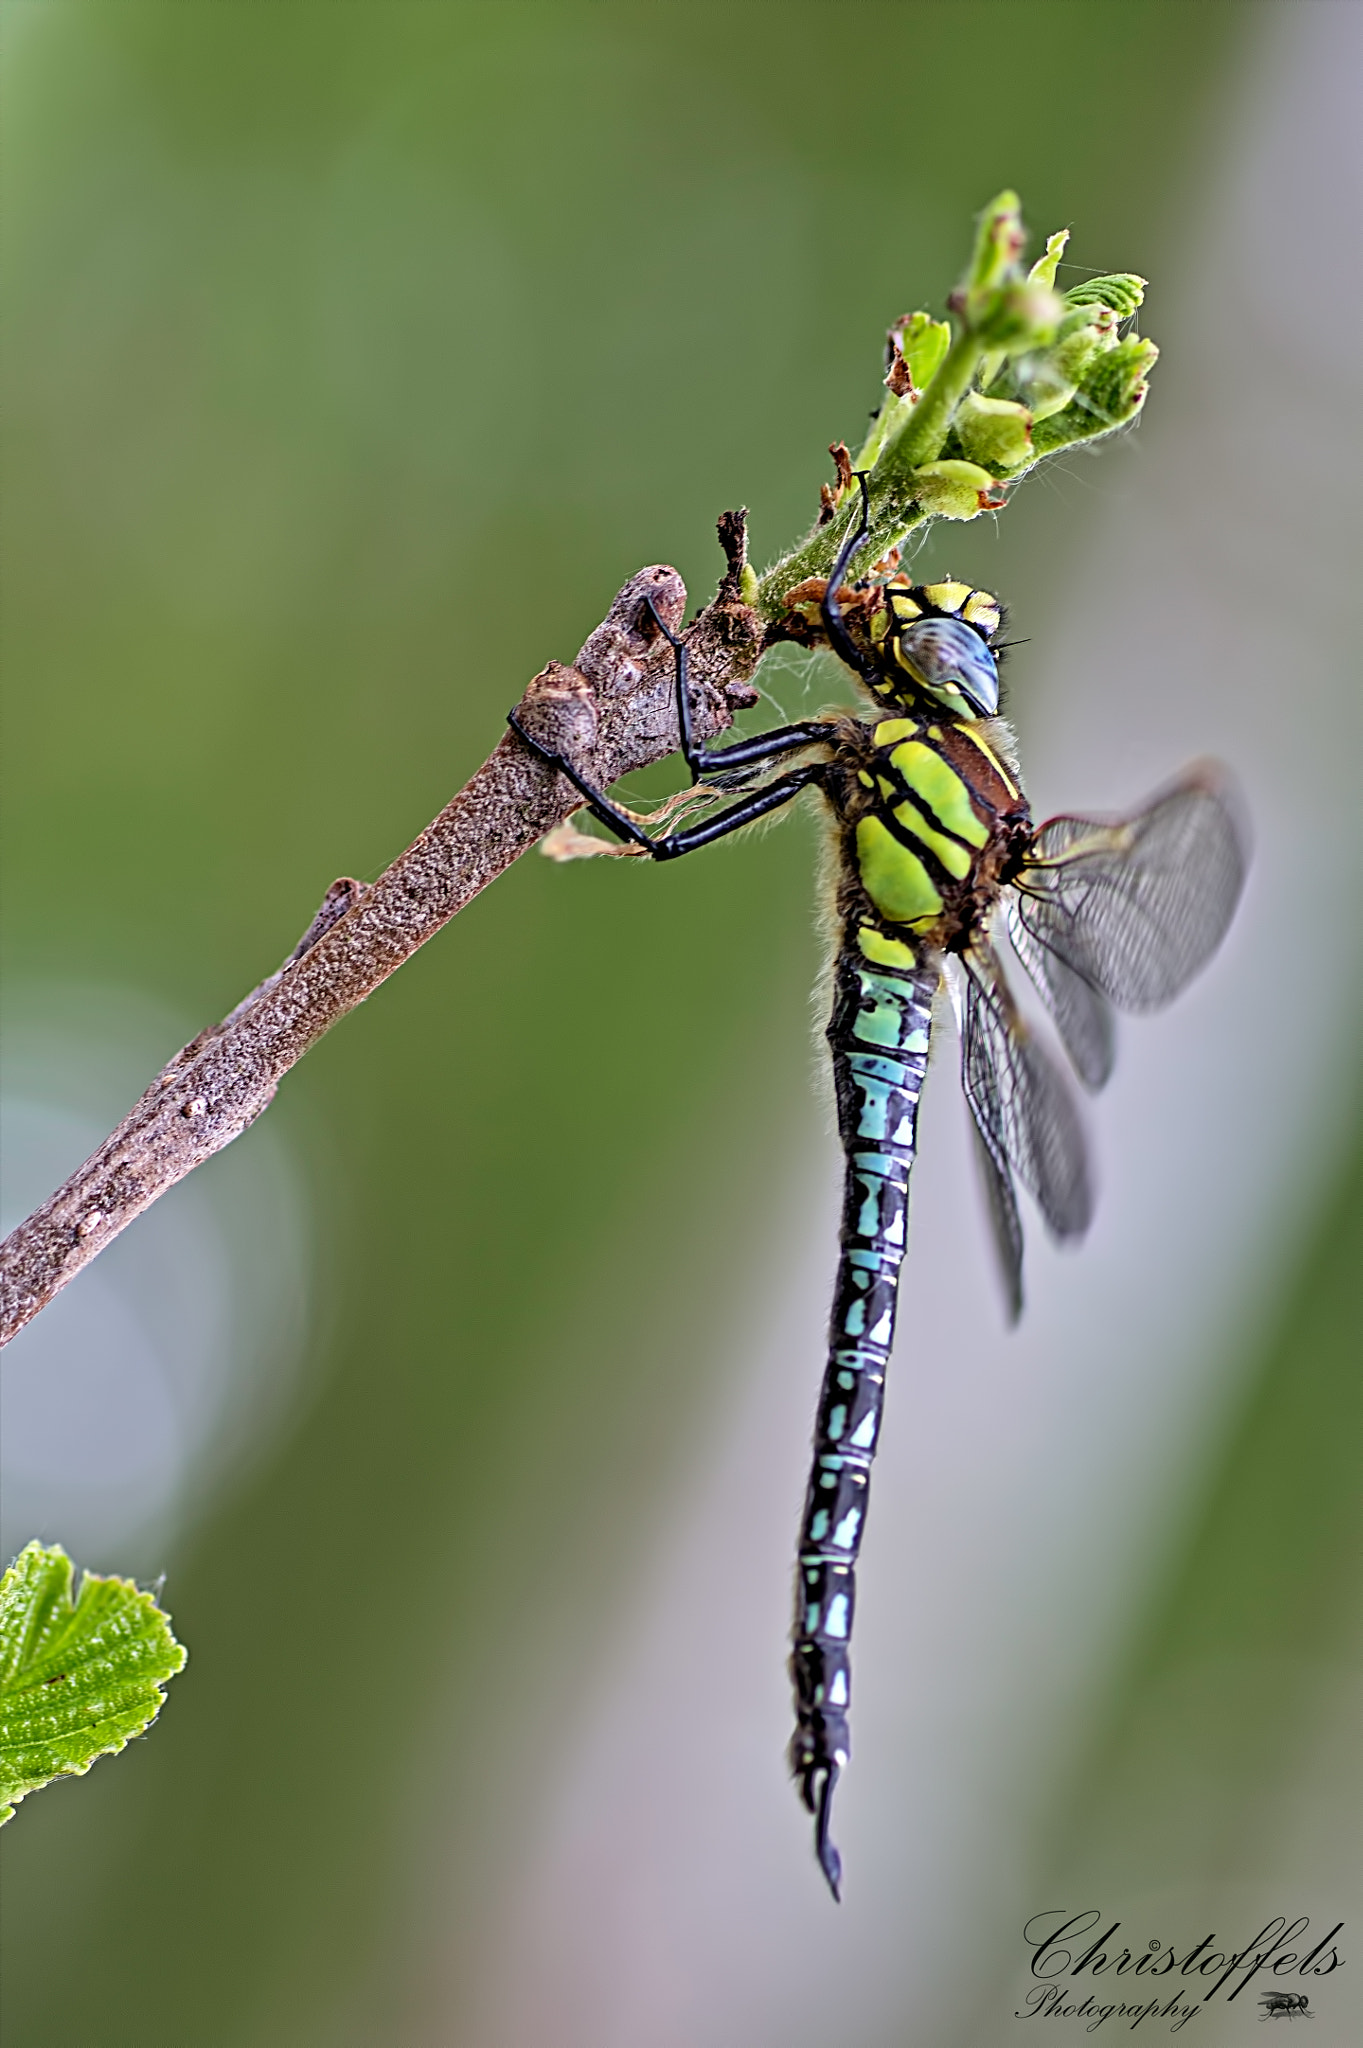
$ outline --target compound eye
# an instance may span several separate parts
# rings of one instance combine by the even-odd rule
[[[999,701],[998,669],[993,654],[971,627],[952,617],[919,620],[904,626],[896,636],[895,651],[897,659],[924,691],[956,710],[963,700],[974,716],[990,717],[997,713]]]

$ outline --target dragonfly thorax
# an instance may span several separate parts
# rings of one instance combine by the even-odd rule
[[[946,948],[960,948],[982,924],[1031,822],[1026,800],[998,751],[999,734],[980,722],[907,716],[854,727],[845,745],[848,767],[837,804],[845,833],[846,869],[864,900],[863,919],[872,936],[861,939],[861,951],[892,965],[911,939]]]

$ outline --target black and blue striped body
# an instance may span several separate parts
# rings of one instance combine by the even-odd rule
[[[828,1835],[829,1802],[849,1754],[850,1648],[856,1563],[864,1528],[907,1229],[908,1182],[915,1149],[918,1102],[927,1066],[932,1010],[947,954],[967,947],[987,923],[1008,862],[1031,828],[1026,799],[1005,764],[1006,734],[993,722],[942,717],[940,711],[863,723],[844,719],[830,730],[830,767],[823,784],[839,843],[838,905],[843,928],[828,1032],[846,1173],[840,1252],[810,1478],[799,1542],[791,1671],[797,1712],[789,1756],[804,1802],[816,1816],[818,1856],[835,1893],[841,1864]]]
[[[849,1646],[855,1599],[855,1566],[865,1522],[871,1465],[881,1418],[886,1368],[893,1340],[898,1279],[906,1241],[908,1182],[915,1149],[918,1102],[927,1064],[932,1004],[940,977],[939,957],[925,948],[922,963],[910,971],[874,966],[845,944],[837,962],[834,1007],[827,1034],[832,1052],[839,1126],[847,1161],[840,1257],[829,1334],[829,1355],[817,1419],[813,1461],[797,1556],[796,1610],[791,1665],[798,1719],[789,1754],[806,1805],[820,1816],[819,1854],[836,1889],[838,1855],[827,1839],[827,1807],[836,1778],[850,1754],[848,1719],[850,1696]]]

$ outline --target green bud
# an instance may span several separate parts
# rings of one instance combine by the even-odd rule
[[[1087,280],[1069,289],[1065,295],[1067,305],[1084,309],[1091,318],[1097,309],[1106,308],[1122,320],[1132,317],[1143,301],[1146,280],[1134,274],[1113,274]]]
[[[950,347],[951,329],[948,322],[933,320],[927,312],[917,311],[896,321],[888,336],[892,357],[890,372],[885,381],[891,387],[852,466],[858,469],[873,469],[886,445],[893,443],[907,425],[914,408],[944,360]],[[905,389],[896,371],[900,365],[907,368],[911,389]]]
[[[1032,267],[1028,274],[1028,282],[1050,289],[1054,289],[1058,265],[1069,239],[1069,229],[1059,231],[1048,238],[1044,254]]]
[[[1105,425],[1116,426],[1133,416],[1143,402],[1147,391],[1146,377],[1160,354],[1155,342],[1131,336],[1096,357],[1081,380],[1077,398],[1084,400]]]
[[[745,561],[740,572],[740,594],[744,603],[754,607],[757,603],[759,592],[759,579],[751,564]]]
[[[1072,337],[1080,335],[1096,335],[1103,347],[1113,346],[1119,337],[1120,322],[1111,308],[1090,304],[1070,305],[1066,301],[1066,308],[1057,331],[1055,346],[1059,347]]]
[[[917,311],[895,324],[900,350],[917,390],[921,393],[938,369],[950,346],[951,332],[948,322],[933,320],[927,312]]]
[[[1013,278],[1026,241],[1018,194],[1005,190],[983,212],[979,221],[975,245],[964,289],[968,301],[989,298],[1005,283]]]
[[[1063,302],[1047,287],[1019,281],[991,294],[988,303],[980,302],[967,322],[976,336],[992,351],[1014,354],[1044,346],[1054,338],[1064,313]]]
[[[982,214],[968,277],[950,302],[968,331],[990,352],[1014,353],[1043,346],[1054,336],[1064,309],[1044,274],[1033,279],[1021,276],[1020,263],[1026,240],[1016,193],[1004,192]],[[1052,252],[1050,246],[1041,261],[1042,272]],[[1055,248],[1054,261],[1059,261],[1059,247]]]
[[[967,521],[1002,501],[997,483],[987,470],[967,461],[945,460],[920,466],[911,473],[911,482],[917,504],[925,515]]]
[[[955,417],[955,429],[967,458],[995,472],[1015,468],[1034,459],[1030,431],[1032,416],[1026,407],[1013,401],[989,399],[971,391],[963,400]]]
[[[1116,331],[1096,324],[1078,324],[1066,332],[1064,322],[1060,336],[1051,348],[1024,359],[1017,365],[1017,382],[1024,391],[1034,421],[1045,419],[1069,403],[1094,356],[1102,349],[1115,345]]]
[[[1160,353],[1153,342],[1130,336],[1095,354],[1069,403],[1034,426],[1033,443],[1038,457],[1073,442],[1105,434],[1126,423],[1138,413],[1146,397],[1148,373]]]

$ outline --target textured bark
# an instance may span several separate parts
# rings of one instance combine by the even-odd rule
[[[516,858],[580,805],[573,786],[508,731],[468,783],[372,885],[346,879],[334,883],[293,955],[227,1016],[171,1059],[106,1143],[0,1246],[0,1344],[6,1342],[153,1200],[238,1136],[267,1108],[282,1077],[329,1028],[364,999]],[[603,787],[676,749],[673,653],[646,610],[650,598],[672,631],[679,631],[687,593],[675,570],[655,565],[627,582],[571,667],[551,662],[528,686],[517,711],[526,728]],[[762,623],[739,596],[745,544],[742,514],[726,514],[719,527],[730,565],[715,600],[687,632],[696,736],[709,739],[730,725],[734,711],[757,700],[749,681],[762,651]]]

